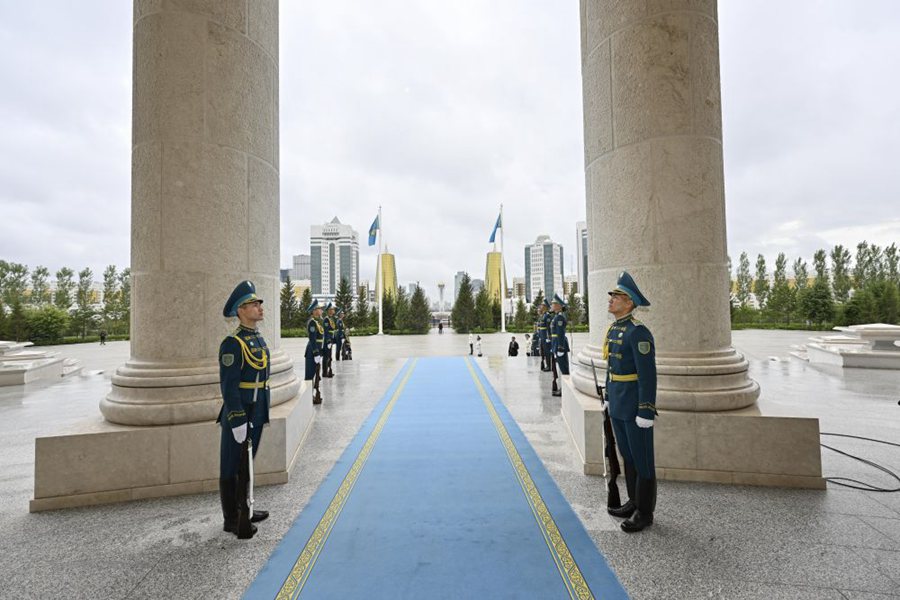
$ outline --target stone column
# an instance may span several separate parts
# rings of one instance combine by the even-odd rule
[[[732,410],[754,406],[760,387],[748,377],[748,362],[731,347],[726,246],[717,14],[715,0],[581,0],[581,15],[589,267],[591,342],[579,355],[572,381],[580,391],[593,395],[590,359],[602,367],[598,344],[609,320],[606,310],[607,293],[623,269],[629,271],[653,306],[637,315],[650,327],[656,339],[659,380],[657,406],[661,409],[699,412]]]
[[[219,342],[237,325],[222,318],[223,304],[235,285],[244,278],[254,281],[267,309],[262,331],[272,349],[272,405],[294,398],[301,387],[290,358],[280,349],[279,273],[278,23],[278,0],[135,0],[133,33],[132,276],[131,359],[113,375],[111,393],[100,404],[107,421],[131,425],[167,425],[215,419],[220,405],[217,357]]]

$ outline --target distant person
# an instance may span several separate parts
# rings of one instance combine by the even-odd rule
[[[482,356],[482,346],[481,337],[476,335],[475,348],[477,352],[477,356],[480,357]]]
[[[443,324],[444,323],[440,322],[438,324],[438,330],[439,334],[442,334],[443,332]]]
[[[100,345],[106,345],[107,335],[107,334],[106,330],[102,329],[99,331]]]
[[[508,356],[514,357],[518,355],[519,344],[516,340],[515,336],[513,336],[509,344],[508,351]]]
[[[470,333],[468,337],[468,342],[470,350],[470,355],[473,355],[474,346],[474,342],[473,335]]]
[[[526,355],[528,357],[532,356],[531,355],[530,336],[527,332],[525,335]]]

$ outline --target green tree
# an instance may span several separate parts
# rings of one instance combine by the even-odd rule
[[[54,304],[58,307],[64,310],[69,311],[72,307],[75,288],[74,275],[74,271],[67,267],[62,267],[56,274],[56,289],[54,297]]]
[[[569,324],[572,325],[580,325],[582,322],[583,310],[580,297],[573,291],[571,291],[567,300]]]
[[[766,310],[774,319],[789,323],[794,310],[795,300],[796,299],[794,290],[790,288],[787,279],[787,260],[784,253],[779,253],[776,260],[775,269],[773,273],[773,282],[771,292],[768,299]]]
[[[476,317],[475,304],[472,292],[471,280],[467,272],[462,279],[451,313],[451,319],[454,330],[458,333],[469,333],[476,325]]]
[[[856,290],[844,307],[843,316],[844,325],[852,325],[857,324],[872,323],[877,321],[878,309],[873,294],[867,289]]]
[[[494,300],[491,302],[492,328],[500,329],[501,320],[502,316],[501,307],[499,300]]]
[[[494,328],[491,301],[486,289],[482,286],[475,298],[475,325],[483,330]]]
[[[529,315],[524,302],[523,298],[519,297],[516,306],[515,315],[513,320],[515,328],[519,330],[530,330]]]
[[[819,324],[833,322],[835,315],[835,307],[830,287],[826,279],[816,278],[814,284],[810,287],[800,292],[798,302],[800,310],[804,318],[811,322]]]
[[[756,266],[755,279],[753,285],[753,292],[756,297],[757,302],[760,308],[765,308],[768,298],[770,289],[765,258],[762,254],[759,254],[757,259]]]
[[[302,323],[306,324],[310,315],[307,311],[308,307],[312,304],[313,299],[311,289],[307,287],[302,293],[298,308],[298,309],[302,316],[301,319]]]
[[[830,254],[832,269],[832,284],[834,297],[838,302],[847,302],[852,284],[850,277],[850,264],[851,256],[849,251],[841,245],[835,245]]]
[[[37,266],[32,270],[31,277],[31,282],[32,289],[30,299],[30,303],[35,306],[39,307],[50,301],[49,278],[49,270],[43,266]]]
[[[428,301],[421,287],[417,285],[410,301],[409,317],[410,329],[418,333],[427,333],[431,325],[431,312],[428,305]]]
[[[900,285],[900,258],[900,254],[898,251],[897,245],[895,243],[885,248],[883,255],[884,257],[884,273],[886,279],[895,285]]]
[[[896,285],[892,282],[885,280],[881,280],[871,284],[868,289],[871,293],[873,297],[875,305],[875,321],[887,324],[897,324],[900,311],[900,294]]]
[[[383,329],[386,331],[396,329],[395,324],[397,312],[396,309],[395,295],[385,294],[382,299],[382,312],[383,310],[382,323]]]
[[[78,273],[79,277],[76,292],[76,308],[72,320],[72,324],[78,334],[83,339],[86,337],[89,327],[93,325],[96,314],[93,304],[93,295],[92,291],[93,273],[90,268],[86,268]]]
[[[798,293],[808,287],[809,276],[807,263],[801,258],[797,258],[793,264],[793,268],[796,290],[797,288]]]
[[[287,329],[294,328],[299,326],[299,308],[296,301],[295,294],[295,287],[289,275],[287,275],[282,285],[280,292],[280,311],[281,329]]]
[[[749,304],[750,296],[752,292],[752,280],[749,259],[746,252],[742,252],[740,256],[738,270],[736,276],[736,299],[741,307],[747,307]]]
[[[23,305],[26,301],[26,292],[28,287],[29,275],[29,270],[26,265],[18,263],[4,263],[0,272],[0,277],[2,277],[2,301],[8,306],[13,307],[18,304]]]
[[[370,318],[370,312],[367,295],[367,291],[365,288],[359,295],[357,302],[356,308],[353,314],[354,319],[353,320],[349,327],[363,327],[369,324]]]
[[[114,265],[110,265],[104,270],[103,277],[103,292],[101,314],[103,325],[108,331],[120,318],[118,312],[120,302],[118,298],[119,290],[119,279],[117,269]]]
[[[339,310],[344,310],[345,314],[344,319],[345,326],[348,327],[354,322],[353,309],[353,296],[351,287],[348,280],[344,277],[342,277],[335,296],[335,304]]]
[[[410,299],[408,294],[403,287],[398,287],[394,305],[395,309],[394,325],[391,329],[406,330],[411,330],[410,313]]]
[[[539,290],[532,303],[530,309],[530,319],[532,323],[538,319],[539,311],[539,307],[543,304],[544,298],[543,290]]]
[[[70,319],[67,312],[51,304],[48,304],[31,310],[26,313],[27,322],[31,340],[35,342],[54,343],[60,341],[68,328]]]
[[[27,341],[29,334],[27,317],[20,301],[15,301],[11,306],[10,314],[6,321],[6,336],[17,342],[22,341]]]
[[[119,322],[118,330],[127,334],[130,330],[131,298],[131,273],[130,268],[125,267],[119,274],[119,290],[118,297],[119,305],[117,311]]]
[[[825,249],[818,249],[813,256],[813,266],[816,279],[820,279],[830,286],[829,281],[828,282],[829,276],[827,264],[827,255]]]

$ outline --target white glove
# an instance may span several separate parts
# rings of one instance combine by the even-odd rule
[[[600,408],[601,412],[606,412],[608,407],[609,402],[602,400],[600,400]]]
[[[637,426],[641,428],[649,428],[653,427],[654,423],[654,419],[648,419],[638,416],[637,415],[636,420]]]
[[[557,352],[557,356],[560,357],[566,356],[565,355],[566,353],[564,352]]]
[[[232,428],[232,432],[235,440],[238,444],[242,444],[246,440],[247,436],[247,431],[248,427],[247,422],[237,427]]]
[[[315,364],[321,364],[322,360],[322,356],[318,355],[314,357],[314,360]]]

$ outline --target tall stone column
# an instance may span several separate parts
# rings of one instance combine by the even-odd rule
[[[679,411],[726,411],[754,406],[760,387],[748,377],[748,362],[732,348],[730,330],[722,142],[717,13],[715,0],[581,0],[587,217],[589,234],[589,281],[591,344],[580,353],[572,381],[578,390],[593,395],[590,360],[603,367],[598,344],[607,324],[606,297],[622,270],[629,270],[653,306],[637,314],[655,334],[659,378],[657,407]]]
[[[301,387],[290,358],[280,348],[279,271],[278,0],[135,0],[133,29],[132,276],[131,359],[113,375],[111,392],[101,403],[101,412],[109,422],[132,425],[169,425],[214,419],[220,406],[217,357],[219,342],[237,325],[222,318],[222,306],[235,285],[244,278],[254,281],[267,309],[262,331],[272,349],[271,399],[274,406],[295,397]]]

